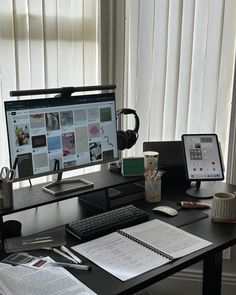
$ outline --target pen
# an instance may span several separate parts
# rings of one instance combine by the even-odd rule
[[[52,239],[52,236],[41,236],[43,237],[39,237],[31,238],[30,240],[30,238],[26,240],[25,241],[29,242],[39,240]]]
[[[73,258],[59,250],[55,248],[52,248],[53,251],[58,254],[73,262],[74,263],[78,264],[76,263],[78,262],[73,259]]]
[[[52,239],[47,239],[43,240],[39,240],[29,241],[22,242],[22,245],[39,244],[42,243],[54,242],[53,241]]]
[[[91,270],[91,266],[85,265],[81,265],[68,263],[58,262],[49,262],[50,265],[55,266],[66,267],[75,269],[80,270]]]
[[[82,262],[82,260],[80,259],[67,248],[65,246],[61,246],[61,250],[66,253],[70,255],[77,263],[81,264]]]
[[[45,247],[42,248],[46,250],[51,250],[61,256],[71,261],[76,264],[79,263],[73,259],[73,258],[59,250],[60,249],[55,248]]]

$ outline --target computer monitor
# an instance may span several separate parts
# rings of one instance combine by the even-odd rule
[[[89,94],[76,96],[44,98],[39,98],[9,101],[4,102],[9,146],[10,164],[16,171],[16,181],[58,173],[57,181],[43,187],[44,190],[54,195],[56,195],[87,188],[94,184],[83,179],[69,180],[68,179],[62,180],[62,172],[78,168],[86,167],[116,160],[118,159],[116,118],[115,97],[115,93],[100,93],[98,94]]]
[[[201,181],[218,181],[224,179],[223,167],[218,139],[216,134],[183,134],[182,139],[187,179],[190,181],[196,181],[196,188],[191,188],[186,191],[187,195],[197,198],[209,198],[213,197],[213,192],[200,187]]]

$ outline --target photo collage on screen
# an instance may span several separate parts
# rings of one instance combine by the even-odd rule
[[[10,139],[11,153],[12,161],[17,160],[17,177],[22,178],[59,170],[70,169],[81,167],[92,164],[97,164],[114,159],[116,151],[116,126],[114,114],[114,102],[104,102],[103,105],[99,104],[86,104],[41,108],[34,108],[27,110],[20,110],[13,112],[8,111],[8,132],[11,133]]]

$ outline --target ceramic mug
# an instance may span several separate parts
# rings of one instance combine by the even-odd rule
[[[221,222],[229,222],[235,220],[236,220],[236,196],[233,194],[225,192],[219,192],[214,195],[212,203],[212,208],[211,213],[213,220]]]

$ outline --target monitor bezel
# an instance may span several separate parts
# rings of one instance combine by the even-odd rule
[[[182,140],[183,150],[184,158],[184,162],[186,173],[186,177],[188,181],[219,181],[224,180],[224,168],[223,164],[222,155],[219,143],[217,134],[213,133],[208,133],[210,134],[204,133],[205,134],[198,133],[200,134],[182,134],[181,138]],[[205,178],[194,178],[190,177],[190,168],[187,161],[187,151],[189,150],[186,150],[185,143],[186,139],[192,137],[200,137],[202,136],[215,137],[216,141],[217,152],[219,163],[221,176],[217,178],[209,178],[211,177]]]
[[[10,137],[8,122],[7,117],[7,113],[9,110],[9,105],[22,102],[31,104],[42,101],[44,103],[47,101],[53,101],[57,105],[63,102],[67,102],[71,100],[71,101],[78,99],[94,99],[102,97],[111,98],[111,101],[114,101],[114,116],[116,135],[117,133],[116,110],[116,105],[115,92],[109,92],[107,93],[86,94],[80,95],[74,95],[66,97],[56,97],[52,96],[44,98],[40,97],[35,98],[31,99],[26,99],[16,100],[4,101],[5,120],[7,132],[8,150],[10,167],[13,169],[16,169],[17,163],[15,159],[12,159],[11,150],[10,152],[11,147],[10,140],[9,135]],[[105,164],[119,159],[119,155],[117,143],[117,135],[116,137],[116,146],[115,148],[117,152],[112,159],[103,159],[100,161],[82,164],[74,167],[70,167],[56,170],[49,171],[41,173],[23,177],[17,177],[12,181],[14,182],[32,179],[51,175],[58,174],[74,170]]]

